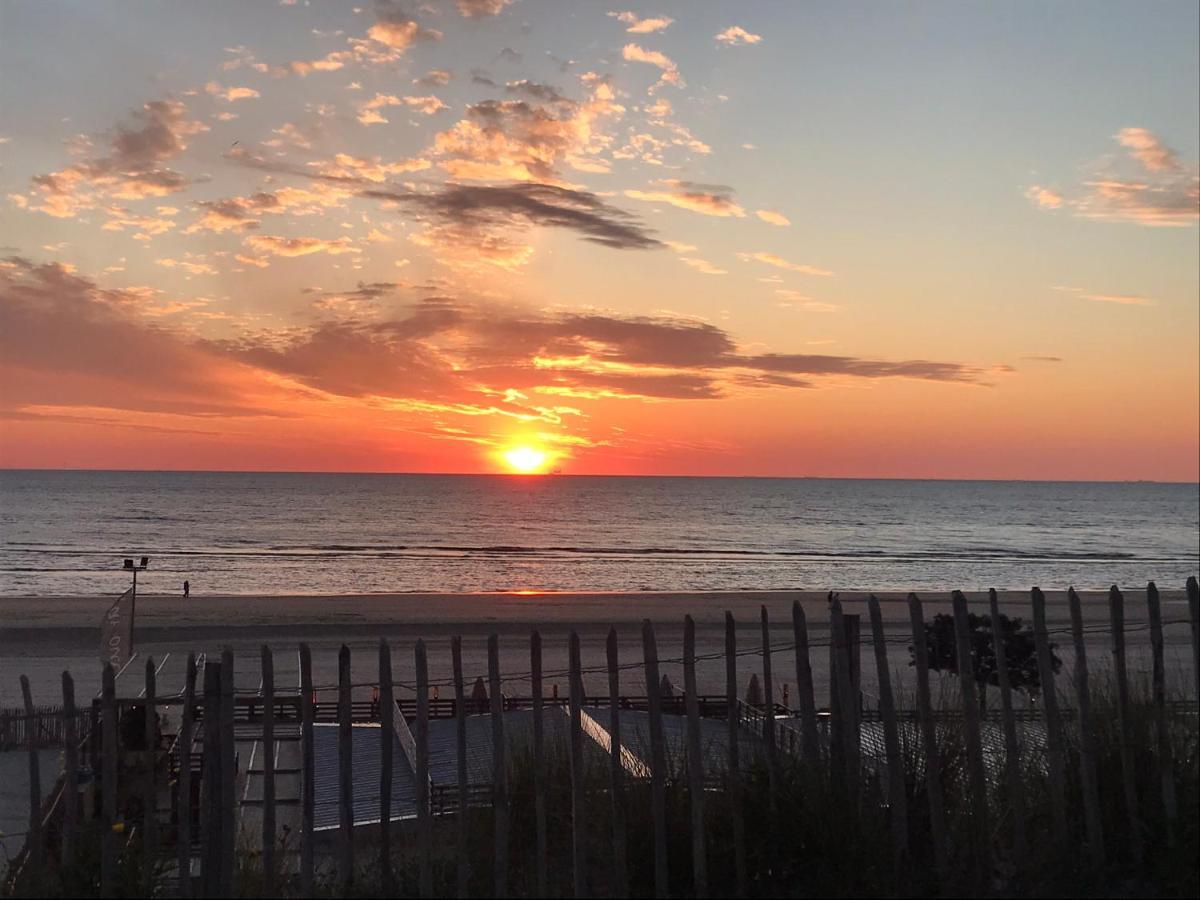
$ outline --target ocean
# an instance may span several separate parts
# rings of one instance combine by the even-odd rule
[[[1150,580],[1177,589],[1200,568],[1200,492],[1196,484],[995,482],[737,478],[132,472],[0,470],[0,596],[116,594],[128,584],[122,557],[148,555],[151,567],[138,578],[140,591],[175,594],[187,578],[194,594],[291,594],[547,590],[578,591],[833,589],[924,590],[1138,586]]]

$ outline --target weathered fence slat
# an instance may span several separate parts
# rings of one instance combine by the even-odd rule
[[[196,690],[196,659],[194,653],[189,653],[186,662],[184,695],[180,718],[180,730],[177,743],[180,755],[180,764],[177,783],[177,858],[178,878],[177,892],[180,898],[190,898],[192,891],[192,878],[191,874],[192,860],[192,809],[191,752],[193,740],[195,696]]]
[[[221,652],[219,733],[221,841],[219,845],[220,857],[219,865],[220,881],[219,897],[228,898],[234,895],[234,882],[236,847],[236,759],[234,717],[234,664],[232,650],[227,647]]]
[[[79,808],[78,765],[79,736],[73,677],[65,670],[62,675],[64,733],[63,814],[61,857],[63,871],[69,873],[73,871],[78,838]]]
[[[220,892],[221,846],[221,785],[220,740],[221,701],[220,692],[220,663],[212,663],[206,660],[204,675],[203,730],[200,822],[202,843],[201,895],[205,897],[215,896]]]
[[[777,794],[779,767],[776,739],[773,672],[772,667],[769,618],[766,606],[762,605],[760,609],[760,617],[762,648],[763,693],[764,705],[763,732],[762,736],[767,756],[770,796],[773,805]]]
[[[184,706],[179,713],[179,779],[174,786],[179,798],[175,806],[178,819],[176,823],[175,846],[176,865],[179,870],[179,881],[178,892],[182,899],[192,895],[192,743],[194,715],[196,715],[196,653],[187,653],[187,669],[184,673]]]
[[[857,808],[860,774],[859,758],[860,752],[860,738],[855,724],[857,717],[855,712],[858,700],[855,694],[850,664],[845,619],[840,599],[834,597],[831,603],[832,646],[834,653],[834,668],[831,674],[832,690],[836,691],[837,703],[833,710],[836,721],[836,731],[841,740],[840,755],[845,794],[851,810]]]
[[[421,897],[431,897],[433,893],[432,854],[432,813],[430,804],[429,745],[429,681],[426,643],[418,638],[414,649],[416,673],[416,791],[418,824],[419,888]]]
[[[395,727],[394,718],[396,711],[390,646],[385,638],[381,637],[378,651],[379,685],[380,749],[381,756],[380,779],[380,865],[383,893],[389,896],[395,893],[391,845],[392,799],[394,764]]]
[[[1071,586],[1068,591],[1068,598],[1075,654],[1074,680],[1076,689],[1080,755],[1080,772],[1087,838],[1092,865],[1102,867],[1105,861],[1105,851],[1101,815],[1094,733],[1092,729],[1091,700],[1080,597]]]
[[[1001,622],[996,589],[989,589],[989,602],[994,653],[997,660],[997,679],[1000,693],[1005,750],[1005,778],[1012,821],[1013,839],[1013,861],[1018,871],[1023,871],[1028,859],[1026,808],[1020,762],[1020,754],[1013,708],[1008,660],[1007,642]]]
[[[1195,683],[1195,699],[1200,702],[1200,583],[1195,576],[1189,576],[1186,582],[1186,590],[1188,599],[1193,657],[1193,671]]]
[[[156,670],[153,656],[147,658],[145,667],[144,730],[144,745],[146,770],[143,774],[142,796],[143,810],[143,824],[142,843],[147,859],[152,861],[156,856],[158,839],[157,816],[157,802],[156,753],[157,739],[156,716]],[[149,894],[153,892],[153,866],[148,865],[144,871]]]
[[[21,674],[20,683],[26,720],[26,733],[28,753],[29,797],[29,815],[26,842],[29,870],[39,882],[43,876],[44,845],[42,833],[42,819],[41,810],[42,804],[37,732],[35,725],[34,712],[30,683],[26,675]]]
[[[989,858],[990,830],[988,824],[987,786],[982,744],[976,681],[974,675],[975,668],[971,646],[967,600],[962,591],[953,591],[952,598],[958,675],[961,691],[972,812],[971,819],[974,838],[973,842],[978,876],[982,885],[986,884],[987,873],[990,869]]]
[[[647,618],[643,624],[643,643],[645,676],[651,749],[651,779],[655,889],[656,898],[669,897],[669,876],[667,852],[665,783],[666,777],[666,760],[661,707],[659,666],[654,627]]]
[[[263,643],[260,651],[263,707],[262,736],[262,792],[263,796],[262,813],[262,843],[263,897],[273,897],[277,895],[276,882],[275,844],[276,832],[276,793],[275,760],[276,749],[274,725],[275,713],[275,701],[273,655],[270,647]]]
[[[570,721],[569,748],[571,791],[572,867],[574,896],[579,899],[587,896],[586,828],[583,743],[582,722],[582,710],[583,694],[579,636],[573,629],[569,636],[569,711]]]
[[[1055,840],[1061,843],[1067,840],[1067,824],[1065,758],[1065,750],[1050,646],[1046,623],[1044,594],[1035,586],[1031,592],[1035,645],[1045,719],[1047,754],[1054,835]]]
[[[878,598],[872,594],[868,600],[868,609],[872,630],[878,685],[880,712],[883,722],[885,747],[888,772],[888,791],[889,811],[896,870],[898,874],[904,871],[908,854],[908,821],[906,783],[888,661],[886,640]]]
[[[1161,799],[1165,815],[1167,845],[1175,847],[1176,833],[1175,825],[1177,814],[1175,790],[1173,752],[1170,740],[1166,704],[1164,643],[1159,595],[1155,583],[1150,581],[1146,590],[1152,652],[1152,697],[1155,714],[1155,724],[1160,782]]]
[[[344,893],[354,882],[354,848],[353,833],[354,819],[353,796],[353,753],[351,653],[344,643],[339,649],[338,662],[338,758],[339,764],[338,791],[339,829],[337,837],[337,871],[339,883]]]
[[[302,770],[302,825],[300,839],[300,891],[303,898],[313,897],[314,881],[315,770],[313,688],[311,652],[307,644],[301,643],[299,649]]]
[[[731,612],[725,611],[725,624],[726,699],[728,734],[728,783],[729,807],[732,823],[735,864],[735,896],[743,899],[747,894],[747,870],[745,844],[745,828],[743,815],[740,762],[740,738],[736,630],[736,624]]]
[[[696,670],[696,647],[695,622],[689,614],[685,619],[684,644],[684,682],[687,725],[687,746],[689,789],[691,812],[693,877],[693,894],[698,898],[707,898],[708,892],[705,815],[704,808],[704,770]]]
[[[533,698],[534,775],[535,835],[535,870],[537,897],[549,897],[548,881],[547,828],[544,771],[544,714],[542,668],[542,645],[540,633],[535,629],[531,635],[530,647],[531,665],[531,683]]]
[[[1109,597],[1111,642],[1117,691],[1116,698],[1124,801],[1129,827],[1129,840],[1131,852],[1135,861],[1141,863],[1144,851],[1134,761],[1135,750],[1130,720],[1130,701],[1125,644],[1125,630],[1124,597],[1115,584],[1110,587]]]
[[[470,871],[469,850],[469,826],[466,715],[466,701],[462,659],[462,638],[456,635],[451,638],[452,667],[455,695],[456,743],[456,769],[459,813],[458,818],[456,861],[456,894],[461,900],[468,896]]]
[[[941,781],[941,761],[930,693],[927,641],[921,601],[914,592],[908,595],[913,645],[913,652],[917,678],[917,704],[924,751],[926,792],[928,798],[935,865],[943,891],[946,890],[949,871],[948,831],[945,817],[944,798]]]
[[[610,774],[613,856],[613,894],[619,898],[628,897],[627,850],[624,802],[624,776],[620,722],[620,678],[618,638],[615,628],[610,628],[607,638],[606,651],[609,694]]]
[[[502,685],[500,667],[498,635],[492,633],[488,639],[488,662],[490,706],[493,746],[494,863],[494,897],[503,899],[508,896],[508,854],[509,820],[506,754]]]
[[[796,681],[802,740],[802,757],[809,762],[818,762],[820,755],[812,672],[809,651],[808,633],[806,616],[799,600],[794,600],[792,609],[795,650]]]

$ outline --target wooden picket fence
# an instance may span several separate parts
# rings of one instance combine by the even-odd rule
[[[62,706],[51,706],[42,705],[33,707],[32,715],[23,708],[11,709],[0,709],[0,752],[27,747],[32,743],[41,748],[62,746],[66,738],[67,725]],[[77,711],[76,732],[87,730],[88,711]]]
[[[857,616],[850,623],[836,597],[830,602],[830,705],[826,712],[815,704],[808,623],[800,603],[793,604],[794,711],[776,704],[768,615],[763,607],[761,647],[739,652],[734,618],[725,614],[725,695],[698,694],[695,622],[686,616],[682,658],[683,696],[663,696],[656,631],[648,619],[642,625],[642,659],[621,663],[615,630],[608,632],[606,667],[584,670],[577,633],[569,634],[568,697],[545,697],[541,635],[531,634],[527,698],[505,697],[497,635],[488,638],[487,700],[470,696],[463,673],[461,638],[451,639],[453,698],[432,697],[426,641],[414,643],[415,699],[397,699],[390,646],[381,639],[372,700],[354,700],[348,647],[339,652],[336,703],[317,703],[310,649],[299,645],[299,693],[276,692],[272,651],[261,648],[262,687],[253,698],[234,694],[232,651],[204,665],[201,685],[193,654],[181,696],[157,694],[153,661],[147,661],[144,698],[117,700],[113,667],[105,665],[94,725],[76,706],[72,677],[63,673],[61,719],[64,764],[60,787],[49,804],[41,803],[37,729],[27,728],[31,807],[26,847],[13,870],[41,872],[49,848],[43,834],[52,819],[61,843],[54,849],[63,872],[75,865],[83,823],[79,802],[80,752],[91,753],[100,784],[100,894],[113,897],[120,854],[135,830],[118,807],[118,726],[124,711],[179,706],[179,730],[169,751],[157,751],[156,715],[142,713],[151,761],[127,792],[142,797],[141,848],[149,859],[167,859],[173,846],[177,896],[233,897],[239,855],[236,739],[252,731],[262,748],[261,893],[277,897],[284,876],[291,894],[311,898],[317,890],[314,724],[338,723],[339,824],[331,857],[339,892],[352,891],[356,864],[352,727],[357,720],[380,723],[379,818],[392,822],[393,734],[413,760],[417,795],[414,841],[420,897],[434,894],[434,843],[434,818],[458,815],[454,860],[457,896],[466,896],[469,855],[466,809],[489,807],[492,821],[492,896],[508,897],[511,819],[506,710],[532,711],[535,891],[548,897],[546,709],[562,705],[568,717],[572,830],[570,865],[575,897],[588,896],[586,845],[578,818],[585,802],[584,753],[588,723],[605,723],[612,804],[612,875],[617,895],[628,896],[628,837],[622,800],[639,781],[637,796],[650,799],[654,894],[709,895],[705,803],[715,789],[727,792],[732,813],[732,847],[738,897],[748,892],[742,737],[757,736],[773,790],[784,754],[834,773],[849,809],[858,804],[869,774],[882,785],[897,870],[913,855],[900,731],[919,729],[929,821],[927,840],[940,884],[950,885],[950,838],[937,727],[948,716],[961,726],[966,754],[969,844],[982,873],[999,823],[990,821],[981,727],[985,720],[972,679],[962,678],[959,708],[936,711],[931,694],[922,601],[913,593],[908,599],[916,678],[916,710],[897,710],[879,601],[869,598],[870,649],[878,678],[877,710],[864,710],[859,697]],[[1005,749],[1002,787],[1008,806],[1014,860],[1018,866],[1034,840],[1020,768],[1018,723],[1035,715],[1044,728],[1052,839],[1068,841],[1068,761],[1077,757],[1085,845],[1093,866],[1105,865],[1085,634],[1078,594],[1068,594],[1074,657],[1073,708],[1060,708],[1043,593],[1031,592],[1033,627],[1043,700],[1037,713],[1015,710],[1007,668],[998,667],[1001,724]],[[1169,728],[1173,716],[1195,713],[1196,703],[1174,709],[1167,699],[1162,612],[1154,583],[1147,588],[1155,742],[1168,841],[1174,841],[1178,816]],[[686,778],[690,818],[691,877],[686,886],[670,883],[666,800],[669,769],[662,716],[671,712],[686,719]],[[1121,757],[1121,791],[1135,858],[1142,859],[1139,802],[1127,723],[1131,701],[1126,659],[1124,597],[1114,586],[1108,599]],[[290,873],[278,858],[276,746],[282,740],[298,740],[301,748],[298,853]],[[429,723],[438,717],[456,720],[457,785],[433,785],[430,779]],[[469,783],[466,758],[468,714],[490,712],[491,784]],[[631,772],[628,750],[622,740],[621,713],[633,709],[648,713],[649,753],[643,772]],[[720,780],[705,773],[701,719],[725,719],[728,761]],[[761,655],[762,703],[751,705],[738,697],[738,659]],[[955,591],[953,609],[959,671],[971,671],[967,600]],[[378,829],[377,863],[382,891],[396,891],[391,827]],[[1187,584],[1196,695],[1200,698],[1199,587],[1194,577]],[[174,783],[175,808],[171,828],[160,824],[157,805],[164,768]],[[864,721],[880,722],[883,736],[869,752],[877,767],[868,774],[863,739]],[[584,673],[607,673],[608,695],[584,699]],[[644,696],[622,695],[621,673],[641,669]],[[24,710],[28,723],[44,720],[22,675]],[[1079,753],[1069,755],[1063,727],[1072,722]],[[1005,659],[1002,630],[993,630],[997,658]],[[989,603],[994,622],[1000,612],[994,590]]]

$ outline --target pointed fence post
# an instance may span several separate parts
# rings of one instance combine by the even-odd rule
[[[353,839],[354,819],[353,794],[353,732],[351,710],[351,654],[347,644],[340,647],[338,659],[338,760],[339,764],[338,791],[339,829],[337,837],[337,862],[338,880],[343,893],[347,893],[354,880],[354,843]]]
[[[470,871],[469,852],[469,809],[466,720],[466,699],[462,660],[462,639],[456,635],[451,638],[452,668],[455,696],[456,742],[456,767],[458,798],[458,808],[456,862],[456,894],[461,900],[468,896]]]
[[[1193,670],[1195,682],[1195,697],[1200,702],[1200,583],[1195,576],[1189,576],[1186,583],[1186,591],[1188,600],[1193,656]]]
[[[390,646],[382,636],[379,643],[379,701],[381,766],[380,771],[380,856],[381,882],[384,894],[389,896],[395,893],[391,843],[392,819],[392,800],[394,769],[394,748],[396,737],[394,718],[396,711]]]
[[[930,693],[927,640],[921,602],[915,593],[909,593],[908,598],[913,644],[913,654],[917,677],[917,700],[925,760],[925,779],[930,815],[930,826],[936,870],[942,892],[948,891],[949,865],[948,832],[941,777],[941,760]]]
[[[1109,599],[1111,641],[1117,690],[1116,700],[1124,801],[1129,828],[1129,842],[1134,861],[1141,864],[1144,852],[1143,837],[1136,782],[1135,753],[1134,740],[1129,720],[1130,702],[1125,645],[1125,629],[1124,598],[1116,584],[1110,586]]]
[[[569,749],[571,788],[572,865],[574,896],[579,899],[587,896],[586,826],[582,721],[582,698],[583,694],[579,636],[573,629],[569,636],[569,714],[570,720]]]
[[[194,736],[194,718],[197,671],[195,653],[189,653],[186,664],[184,692],[180,720],[179,744],[180,763],[177,784],[177,835],[176,839],[178,879],[177,894],[182,898],[189,898],[192,893],[192,808],[191,754]]]
[[[888,784],[888,795],[896,874],[904,871],[908,854],[908,821],[906,783],[887,655],[887,648],[879,601],[873,593],[868,600],[868,609],[872,630],[878,685],[881,718],[883,722],[886,757],[889,777]]]
[[[740,763],[740,728],[737,663],[736,624],[731,612],[726,611],[725,618],[726,705],[728,733],[728,783],[729,805],[732,822],[735,864],[735,897],[742,898],[747,896],[747,873]]]
[[[991,630],[997,664],[997,678],[1001,702],[1003,731],[1005,746],[1005,776],[1008,797],[1012,818],[1014,864],[1018,871],[1023,871],[1028,861],[1026,806],[1021,771],[1020,754],[1012,702],[1010,674],[1008,660],[1007,639],[1002,626],[996,589],[989,589],[989,602]]]
[[[488,637],[488,665],[493,752],[494,858],[494,896],[502,900],[508,896],[508,857],[509,817],[504,710],[499,654],[498,636],[494,633]]]
[[[235,711],[234,666],[232,650],[227,647],[221,653],[220,682],[219,748],[220,760],[220,798],[221,834],[219,871],[220,875],[220,896],[226,898],[234,896],[234,884],[236,845],[236,758],[234,720]]]
[[[1045,718],[1051,805],[1055,840],[1061,844],[1067,840],[1067,811],[1065,791],[1065,750],[1053,666],[1052,649],[1049,642],[1046,623],[1044,593],[1035,586],[1031,592],[1036,652]]]
[[[20,684],[24,707],[28,755],[29,805],[28,832],[26,838],[26,845],[29,849],[29,864],[37,882],[41,882],[44,876],[43,860],[44,856],[44,843],[42,833],[42,803],[38,746],[38,732],[29,680],[23,673],[20,677]]]
[[[610,628],[606,644],[609,702],[610,763],[609,767],[611,803],[613,856],[613,893],[619,898],[628,897],[629,891],[627,865],[626,827],[624,805],[624,778],[620,721],[620,677],[618,639],[615,628]]]
[[[276,825],[275,730],[275,702],[273,656],[270,647],[263,643],[260,652],[261,657],[263,710],[262,727],[262,758],[263,796],[262,843],[263,896],[274,897],[278,892],[276,887],[277,873],[275,858]]]
[[[983,752],[974,659],[972,652],[967,601],[962,591],[953,591],[952,598],[955,631],[958,678],[961,689],[969,784],[972,800],[972,822],[977,870],[981,885],[986,885],[990,864],[989,844],[991,840],[988,820],[987,782]]]
[[[537,897],[549,897],[547,846],[547,827],[544,770],[544,713],[542,667],[542,645],[540,633],[535,629],[531,635],[530,647],[531,669],[531,684],[533,707],[534,773],[535,845],[535,870]]]
[[[801,722],[802,748],[802,758],[808,762],[814,763],[819,761],[820,756],[812,673],[809,652],[808,630],[805,613],[799,600],[794,600],[792,609],[795,652],[797,695]]]
[[[419,638],[415,646],[416,688],[416,789],[419,847],[419,889],[422,897],[431,897],[433,893],[432,854],[432,819],[430,803],[429,748],[429,681],[426,644]]]
[[[315,765],[313,690],[311,651],[307,644],[301,643],[299,649],[302,771],[302,820],[300,840],[300,891],[303,898],[312,898],[314,888]]]
[[[655,890],[656,898],[669,897],[669,874],[667,853],[665,780],[666,776],[666,761],[660,695],[660,679],[656,641],[653,626],[649,619],[645,619],[643,625],[643,640],[644,662],[651,750],[651,779]]]
[[[1095,743],[1092,725],[1090,687],[1080,599],[1074,588],[1070,586],[1068,594],[1075,654],[1075,684],[1078,708],[1077,717],[1080,745],[1080,772],[1087,837],[1092,864],[1099,869],[1105,864],[1105,850],[1102,826]]]
[[[101,708],[102,724],[101,769],[102,785],[101,882],[101,898],[115,897],[115,884],[117,864],[116,828],[117,822],[117,787],[119,750],[118,743],[117,710],[115,698],[115,674],[111,664],[105,664],[102,675],[102,695]]]
[[[704,768],[696,671],[696,647],[695,622],[689,614],[685,619],[684,644],[684,682],[687,729],[688,772],[691,815],[694,896],[707,899],[708,891],[705,814],[704,809]]]
[[[762,605],[760,609],[764,703],[763,738],[767,755],[770,797],[773,813],[778,789],[778,756],[776,743],[775,724],[774,688],[771,653],[769,617],[766,606]],[[772,832],[774,832],[774,819],[772,818]]]
[[[204,674],[203,730],[201,796],[200,814],[202,849],[202,881],[200,893],[203,897],[218,896],[221,888],[222,803],[221,782],[221,737],[220,733],[221,713],[221,664],[206,659]]]
[[[64,732],[64,768],[62,845],[61,854],[62,869],[66,873],[73,873],[78,837],[79,809],[78,764],[79,737],[73,678],[68,671],[63,671],[62,677]]]
[[[1164,643],[1159,595],[1155,583],[1150,581],[1146,590],[1152,650],[1152,689],[1161,796],[1166,822],[1166,839],[1169,847],[1174,847],[1176,842],[1176,821],[1177,815],[1175,789],[1173,752],[1170,740],[1166,703]]]
[[[838,721],[836,730],[841,739],[841,755],[845,794],[851,810],[857,810],[859,793],[860,765],[860,737],[856,726],[857,718],[856,709],[858,702],[855,692],[849,656],[848,633],[840,600],[835,597],[831,604],[832,645],[834,652],[834,665],[833,680],[836,684],[837,704],[835,708],[835,716]]]
[[[144,743],[146,768],[142,787],[143,823],[142,843],[147,861],[144,873],[149,888],[148,893],[152,893],[154,865],[152,861],[156,858],[158,841],[157,812],[157,779],[156,765],[157,761],[156,692],[156,670],[153,656],[147,658],[145,669],[144,728]]]

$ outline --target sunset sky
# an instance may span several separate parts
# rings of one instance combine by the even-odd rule
[[[1199,5],[1186,3],[577,3],[560,0],[444,0],[425,2],[4,2],[0,9],[0,459],[2,467],[489,472],[528,467],[569,473],[1188,480],[1200,478]]]

